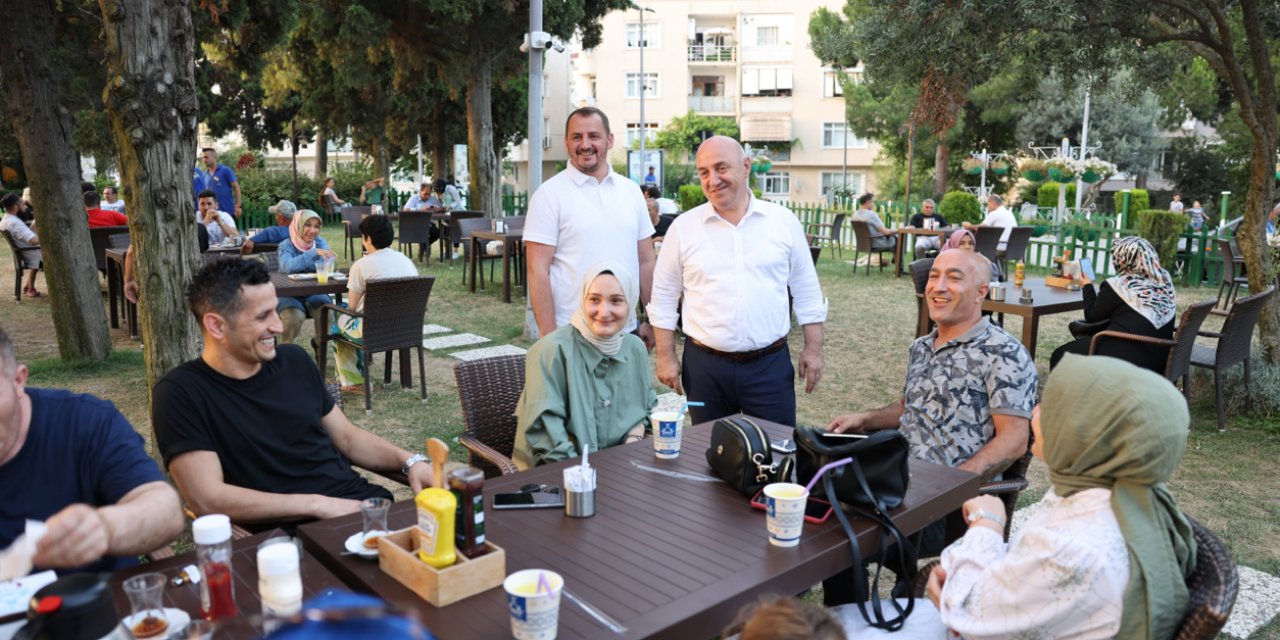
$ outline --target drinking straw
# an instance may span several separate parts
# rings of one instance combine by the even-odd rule
[[[704,402],[686,400],[682,404],[678,412],[678,421],[683,421],[683,417],[688,407],[692,406],[697,407],[701,407],[706,406]]]
[[[544,592],[549,595],[552,593],[549,583],[544,572],[539,570],[538,579],[538,592]]]
[[[852,462],[852,458],[850,457],[831,462],[820,468],[806,486],[806,490],[808,493],[824,473],[831,469],[848,464]]]

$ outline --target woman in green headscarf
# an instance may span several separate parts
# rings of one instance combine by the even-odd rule
[[[1171,639],[1189,603],[1185,580],[1195,566],[1195,543],[1190,526],[1165,486],[1185,450],[1189,417],[1183,397],[1170,383],[1158,375],[1114,358],[1067,355],[1047,380],[1042,405],[1032,415],[1033,453],[1048,465],[1052,487],[1007,545],[1002,539],[1004,510],[1001,502],[990,495],[976,498],[963,505],[969,532],[943,552],[940,568],[930,579],[929,596],[938,607],[943,624],[967,638],[1041,637]]]

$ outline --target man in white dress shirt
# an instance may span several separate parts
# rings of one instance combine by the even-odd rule
[[[640,186],[611,169],[607,156],[613,140],[606,114],[593,107],[583,107],[572,112],[567,119],[565,140],[570,166],[540,186],[531,198],[523,236],[527,258],[527,279],[530,303],[541,337],[568,323],[581,298],[583,272],[594,265],[611,259],[632,267],[639,283],[641,302],[649,303],[655,258],[651,238],[654,230]],[[652,334],[647,324],[638,327],[633,309],[624,329],[635,332],[652,348]]]
[[[1017,226],[1017,219],[1010,210],[1004,207],[1004,198],[996,194],[990,194],[987,198],[987,205],[988,213],[978,226],[966,221],[962,223],[963,227],[976,233],[976,229],[980,227],[1002,227],[1003,231],[998,244],[997,251],[1002,252],[1006,250],[1006,245],[1010,234],[1013,227]]]
[[[795,425],[795,375],[804,378],[806,394],[815,389],[823,370],[822,345],[826,306],[805,236],[796,215],[785,207],[755,199],[748,186],[750,161],[737,141],[720,135],[701,143],[695,162],[707,202],[678,217],[668,230],[654,275],[653,298],[648,310],[657,343],[658,380],[706,406],[690,409],[694,423],[716,419],[739,411],[783,424]],[[793,368],[786,339],[791,326],[788,293],[794,296],[794,306],[805,344],[797,368]],[[677,358],[674,332],[679,318],[686,338],[682,364]]]

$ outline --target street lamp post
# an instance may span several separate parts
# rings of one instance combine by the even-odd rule
[[[647,88],[644,61],[644,52],[646,45],[644,30],[644,12],[654,12],[653,9],[641,7],[633,1],[630,6],[639,12],[639,90],[640,94],[639,113],[639,123],[640,137],[639,141],[640,171],[644,176],[644,167],[648,161],[646,151],[647,133],[645,113],[645,104]]]

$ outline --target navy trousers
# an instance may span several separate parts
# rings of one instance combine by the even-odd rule
[[[721,356],[714,355],[686,339],[683,355],[681,381],[688,399],[705,403],[704,407],[690,407],[689,412],[694,425],[740,412],[784,425],[796,426],[795,371],[787,347],[747,363],[736,363]]]

